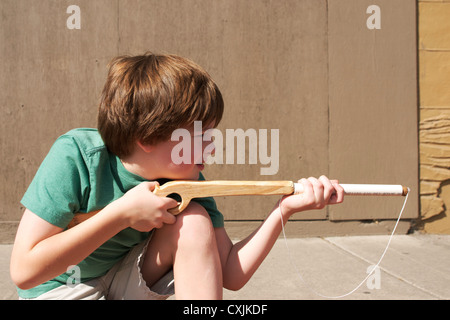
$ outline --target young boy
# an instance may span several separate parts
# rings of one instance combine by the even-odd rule
[[[177,206],[177,200],[155,196],[152,192],[155,186],[170,180],[203,180],[202,172],[204,159],[194,159],[188,164],[174,164],[171,159],[171,149],[178,143],[170,140],[172,132],[179,127],[193,131],[193,121],[202,121],[204,130],[217,126],[222,117],[223,103],[220,91],[205,71],[191,61],[175,55],[157,55],[149,53],[141,56],[121,56],[111,62],[98,113],[98,129],[75,129],[58,138],[40,167],[22,200],[26,209],[19,226],[11,258],[11,275],[21,299],[165,299],[175,292],[178,299],[221,299],[223,287],[237,291],[248,281],[269,252],[281,231],[281,216],[284,224],[294,212],[319,208],[343,201],[343,190],[336,181],[330,181],[327,177],[300,179],[305,191],[299,195],[286,196],[274,207],[260,227],[245,239],[235,244],[231,242],[224,228],[223,217],[212,198],[195,199],[181,214],[174,216],[166,210]],[[72,228],[67,228],[75,213],[89,212],[100,209],[98,214]]]

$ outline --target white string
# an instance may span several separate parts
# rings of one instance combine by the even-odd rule
[[[311,288],[311,287],[304,279],[300,273],[295,263],[293,262],[291,253],[287,243],[287,240],[285,232],[282,213],[281,206],[281,199],[279,200],[278,205],[279,209],[283,235],[286,248],[287,248],[289,259],[292,266],[295,270],[301,281],[305,284],[306,288],[315,294],[321,297],[329,299],[337,299],[345,297],[353,293],[360,288],[362,284],[366,282],[367,280],[372,274],[379,266],[385,255],[388,249],[394,234],[398,225],[407,202],[410,191],[408,187],[408,192],[405,197],[405,200],[399,215],[389,239],[385,249],[377,263],[372,269],[366,277],[352,290],[344,294],[336,296],[330,296],[322,294]]]

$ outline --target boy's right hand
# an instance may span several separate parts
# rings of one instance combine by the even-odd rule
[[[166,210],[168,210],[177,206],[178,204],[176,200],[170,198],[157,196],[152,192],[157,184],[159,182],[142,182],[141,184],[131,189],[122,197],[115,201],[119,209],[120,207],[121,216],[127,219],[127,226],[142,232],[147,232],[155,228],[161,228],[165,224],[174,224],[177,218]]]

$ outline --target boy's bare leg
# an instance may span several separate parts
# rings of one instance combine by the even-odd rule
[[[195,203],[191,203],[182,213],[178,215],[175,223],[155,230],[147,251],[142,270],[143,276],[149,286],[153,284],[172,268],[174,272],[176,299],[222,299],[223,290],[221,265],[216,242],[214,230],[209,217],[204,208]]]

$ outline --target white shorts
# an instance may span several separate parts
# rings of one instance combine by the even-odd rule
[[[141,268],[149,240],[138,245],[130,251],[126,257],[120,261],[104,276],[73,286],[62,285],[43,294],[32,300],[131,300],[164,300],[174,294],[174,286],[173,273],[171,270],[159,280],[150,288],[146,285],[141,273]]]

